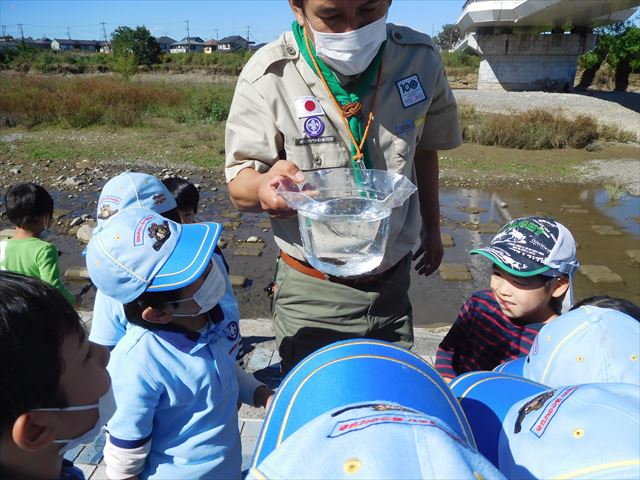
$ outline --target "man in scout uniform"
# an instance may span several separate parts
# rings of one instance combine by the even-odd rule
[[[438,51],[429,36],[385,22],[391,0],[289,0],[295,17],[291,30],[258,51],[247,64],[239,78],[227,122],[226,135],[226,174],[231,200],[240,210],[269,212],[275,239],[280,249],[274,292],[274,325],[284,374],[308,354],[331,342],[349,338],[368,337],[397,342],[409,348],[413,344],[412,310],[408,295],[412,250],[419,236],[421,243],[413,259],[418,260],[415,268],[420,274],[429,275],[439,267],[443,252],[439,228],[438,169],[437,150],[456,148],[461,142],[455,101],[448,85]],[[275,191],[283,176],[301,182],[305,170],[336,167],[382,169],[407,176],[420,190],[401,207],[394,209],[390,219],[388,246],[381,264],[367,275],[351,278],[330,277],[314,269],[306,262],[295,213]]]

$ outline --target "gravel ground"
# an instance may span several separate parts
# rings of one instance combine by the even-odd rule
[[[570,117],[587,114],[593,116],[600,122],[615,125],[626,130],[633,131],[640,138],[640,94],[628,92],[600,92],[590,91],[570,94],[562,93],[482,91],[472,90],[453,90],[457,101],[474,105],[479,111],[490,112],[526,111],[532,109],[539,108],[551,111],[557,110]]]

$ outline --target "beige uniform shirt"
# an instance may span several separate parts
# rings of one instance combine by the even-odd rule
[[[299,52],[292,32],[285,32],[281,37],[257,51],[244,68],[238,80],[226,127],[226,182],[233,180],[242,169],[250,168],[264,174],[279,158],[294,162],[303,170],[336,167],[350,167],[350,139],[345,126],[325,87]],[[367,142],[371,167],[405,175],[416,185],[414,158],[416,150],[438,150],[455,148],[461,144],[456,103],[447,81],[439,54],[430,37],[405,27],[389,24],[387,45],[384,52],[379,90]],[[385,271],[402,259],[415,245],[422,223],[419,210],[418,194],[414,194],[404,205],[393,210],[389,223],[389,237],[383,262],[373,273]],[[301,260],[305,259],[296,217],[287,220],[271,219],[276,244],[286,253]],[[311,138],[305,130],[305,122],[309,117],[307,99],[318,103],[322,109],[313,110],[315,116],[321,120],[325,130],[317,137]],[[375,89],[375,77],[369,93],[361,99],[363,118],[368,117]]]

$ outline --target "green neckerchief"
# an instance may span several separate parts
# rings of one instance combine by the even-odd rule
[[[311,53],[315,59],[332,93],[341,106],[353,102],[360,102],[360,99],[369,91],[371,83],[378,73],[382,59],[386,40],[381,46],[376,56],[369,66],[363,73],[358,80],[349,85],[351,91],[348,93],[340,83],[336,75],[316,53],[314,45],[309,40],[309,46]],[[307,49],[304,37],[304,30],[295,20],[292,24],[292,28],[299,50],[309,66],[319,76],[312,59]],[[352,134],[355,140],[360,144],[364,133],[364,126],[359,116],[355,115],[348,119],[348,123]],[[363,162],[367,168],[371,168],[366,141],[362,149],[364,156]],[[357,169],[358,166],[353,158],[357,153],[356,146],[351,144],[350,148],[353,167]]]

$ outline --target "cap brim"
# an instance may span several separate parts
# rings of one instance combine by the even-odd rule
[[[210,261],[222,231],[222,225],[217,223],[196,223],[183,225],[179,239],[171,255],[155,276],[147,290],[151,292],[158,292],[178,289],[187,286],[195,281],[202,273]]]
[[[523,357],[520,357],[511,361],[503,363],[496,367],[493,371],[495,372],[508,374],[518,376],[524,376],[524,367],[527,356]]]
[[[405,349],[385,342],[370,340],[353,340],[333,344],[316,352],[305,359],[285,377],[274,398],[264,421],[252,462],[254,468],[279,445],[300,428],[320,415],[345,405],[370,402],[384,402],[395,403],[441,419],[462,439],[470,446],[476,448],[471,430],[458,403],[449,388],[436,371],[421,358]]]
[[[487,258],[497,265],[502,269],[515,276],[524,277],[528,277],[536,275],[543,274],[548,271],[551,267],[537,265],[528,271],[516,270],[508,266],[497,257],[494,253],[502,253],[503,255],[515,258],[522,263],[531,263],[531,261],[523,257],[515,255],[502,249],[494,247],[490,247],[488,248],[470,250],[470,254],[478,254]]]
[[[458,377],[450,383],[451,389],[461,405],[473,432],[479,451],[489,459],[494,465],[498,466],[498,445],[503,421],[512,406],[517,402],[523,399],[550,389],[546,386],[519,376],[493,372],[479,371],[465,374]]]

